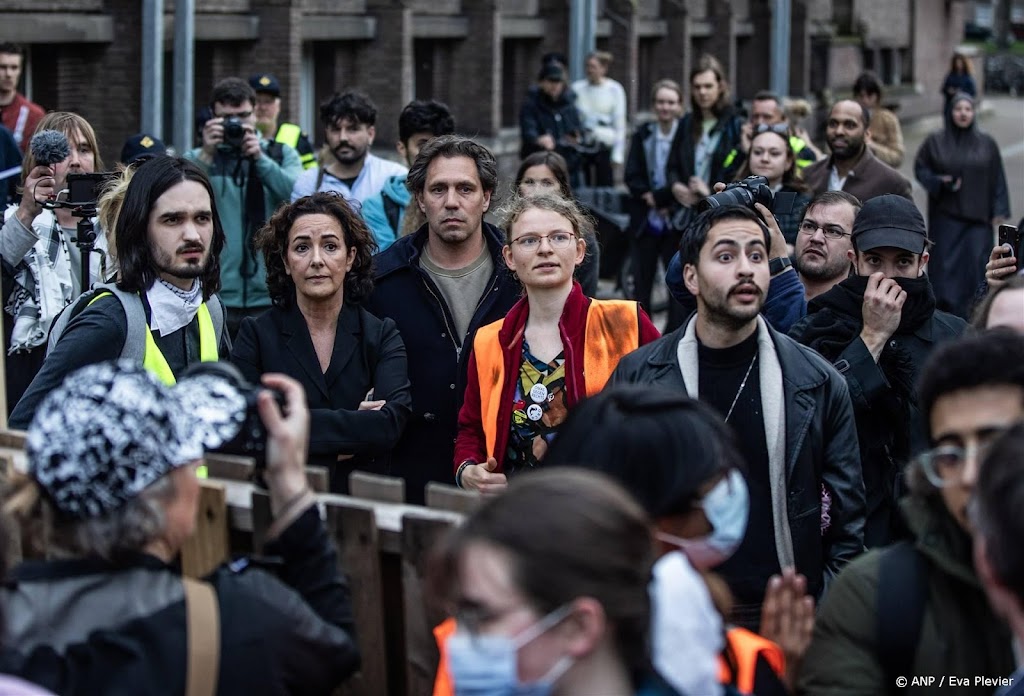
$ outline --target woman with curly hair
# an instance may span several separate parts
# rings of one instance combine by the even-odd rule
[[[372,291],[371,258],[377,247],[361,216],[337,193],[323,192],[301,198],[279,209],[258,233],[255,246],[263,253],[267,270],[267,286],[274,306],[259,316],[242,321],[231,358],[248,380],[256,384],[265,372],[285,373],[303,384],[312,416],[308,463],[329,467],[332,492],[347,492],[349,474],[353,469],[385,470],[386,456],[402,433],[412,405],[405,346],[393,320],[377,318],[359,305]]]

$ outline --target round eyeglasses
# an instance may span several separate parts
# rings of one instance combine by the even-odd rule
[[[567,249],[577,238],[574,234],[563,232],[556,232],[546,235],[524,235],[510,242],[511,245],[517,245],[522,249],[528,251],[535,251],[540,248],[541,241],[547,239],[550,245],[554,249]]]

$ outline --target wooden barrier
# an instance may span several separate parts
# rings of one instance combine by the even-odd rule
[[[404,504],[404,480],[359,473],[352,478],[351,490],[369,494],[375,499],[320,493],[316,496],[328,531],[338,551],[339,568],[348,577],[358,643],[362,657],[362,669],[336,691],[341,696],[421,696],[432,692],[438,653],[431,629],[446,618],[441,610],[428,602],[423,581],[430,548],[436,539],[480,502],[477,496],[444,484],[430,484],[428,495],[432,508]],[[182,573],[200,578],[237,553],[261,552],[272,520],[268,494],[251,483],[252,459],[213,454],[207,456],[208,478],[202,481],[196,531],[181,550]],[[24,470],[24,434],[4,430],[0,434],[0,471],[11,466]],[[309,482],[314,491],[327,491],[327,470],[309,467]]]
[[[479,494],[450,485],[437,482],[431,482],[426,485],[425,492],[425,501],[428,508],[444,510],[466,514],[473,512],[479,506],[483,499]]]
[[[195,533],[186,541],[181,550],[181,565],[183,574],[195,578],[200,578],[211,572],[218,566],[229,559],[229,541],[226,493],[224,486],[216,482],[201,480],[199,502]]]
[[[353,497],[385,502],[401,504],[405,502],[405,483],[404,479],[358,471],[353,471],[349,477],[349,494]]]

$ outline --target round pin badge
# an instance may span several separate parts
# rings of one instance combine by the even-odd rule
[[[538,421],[542,418],[543,414],[543,410],[540,405],[536,404],[531,404],[526,411],[528,418],[533,421]]]
[[[544,384],[538,383],[532,386],[529,393],[531,400],[538,403],[545,401],[548,395],[548,390]]]

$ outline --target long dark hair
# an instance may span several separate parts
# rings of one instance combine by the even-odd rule
[[[528,169],[534,166],[547,166],[554,176],[559,185],[561,197],[572,199],[573,195],[569,179],[568,165],[564,157],[555,151],[542,150],[533,153],[524,158],[517,172],[513,189],[513,196],[519,195],[519,187]]]
[[[361,216],[353,210],[344,197],[336,192],[318,192],[281,207],[259,231],[255,239],[255,248],[263,253],[266,267],[266,280],[269,294],[275,306],[286,307],[295,301],[296,290],[294,282],[286,270],[284,261],[288,246],[288,235],[298,218],[308,215],[322,214],[336,219],[342,229],[345,245],[356,255],[351,270],[346,274],[343,290],[345,303],[357,304],[369,296],[373,289],[372,257],[377,249],[377,244]]]
[[[167,190],[182,182],[193,181],[202,185],[209,195],[213,225],[209,259],[206,270],[200,277],[204,301],[220,290],[220,256],[225,244],[225,234],[218,213],[214,193],[206,174],[194,163],[181,157],[161,155],[144,162],[135,172],[127,188],[116,226],[116,250],[120,270],[118,287],[129,292],[144,292],[160,276],[152,258],[149,234],[149,219],[156,202]]]

